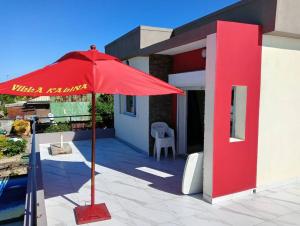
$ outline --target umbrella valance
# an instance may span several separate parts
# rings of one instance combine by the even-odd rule
[[[0,94],[6,94],[24,96],[57,96],[76,95],[92,93],[119,94],[128,95],[158,95],[176,93],[183,93],[180,89],[174,87],[169,84],[162,81],[141,71],[122,63],[116,58],[93,49],[88,51],[78,51],[69,53],[65,55],[53,64],[19,77],[0,84]]]

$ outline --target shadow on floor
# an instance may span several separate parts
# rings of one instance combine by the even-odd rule
[[[90,179],[91,173],[91,168],[83,162],[59,161],[44,159],[42,160],[43,174],[44,180],[43,180],[45,191],[45,198],[49,198],[58,196],[62,196],[78,192],[83,185],[87,183]],[[95,172],[95,176],[99,174],[98,172]]]
[[[177,195],[181,195],[181,181],[185,163],[185,159],[181,158],[177,158],[175,161],[170,158],[164,158],[159,162],[155,161],[154,158],[149,158],[146,154],[140,153],[136,151],[115,139],[98,139],[96,145],[96,164],[103,167],[108,168],[144,181],[149,182],[148,186],[161,191]],[[45,186],[47,189],[46,198],[78,192],[80,188],[90,180],[90,167],[84,162],[60,161],[45,159],[42,161],[43,171],[49,181],[50,182],[44,181]],[[79,141],[73,143],[85,160],[89,162],[91,161],[91,146],[90,141]],[[140,167],[154,170],[171,175],[164,177],[139,170]],[[96,172],[96,174],[101,174],[101,172]],[[56,183],[51,183],[54,179]],[[60,189],[56,189],[58,185]],[[70,177],[67,175],[73,175]]]
[[[175,161],[171,157],[163,158],[158,162],[153,158],[144,153],[141,153],[135,150],[121,142],[115,139],[97,139],[98,144],[96,147],[96,164],[134,177],[152,183],[148,186],[166,192],[178,195],[182,195],[181,190],[181,184],[185,163],[185,159],[178,157]],[[74,142],[75,145],[87,161],[91,161],[90,143],[88,141],[80,142]],[[139,170],[140,167],[145,167],[173,175],[169,177],[163,177],[159,176]],[[88,151],[83,151],[83,146]]]

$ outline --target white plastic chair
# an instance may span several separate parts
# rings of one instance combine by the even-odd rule
[[[173,159],[175,159],[175,141],[174,130],[168,126],[165,122],[156,122],[151,124],[151,135],[155,140],[153,151],[154,155],[154,158],[156,154],[157,160],[158,162],[160,159],[161,150],[163,147],[164,152],[164,156],[166,157],[168,153],[168,148],[171,147],[173,152]]]
[[[50,112],[48,114],[49,122],[53,124],[54,122],[54,114]]]

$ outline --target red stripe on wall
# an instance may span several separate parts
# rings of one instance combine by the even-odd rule
[[[205,58],[202,57],[202,49],[199,49],[179,54],[173,56],[173,73],[179,73],[192,71],[201,70],[205,70],[205,65],[206,61]]]

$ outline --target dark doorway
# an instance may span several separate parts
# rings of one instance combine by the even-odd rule
[[[188,99],[187,103],[188,107],[187,112],[187,154],[189,154],[197,152],[201,152],[203,151],[204,139],[204,120],[205,98],[205,90],[190,90],[192,91],[188,91]]]

